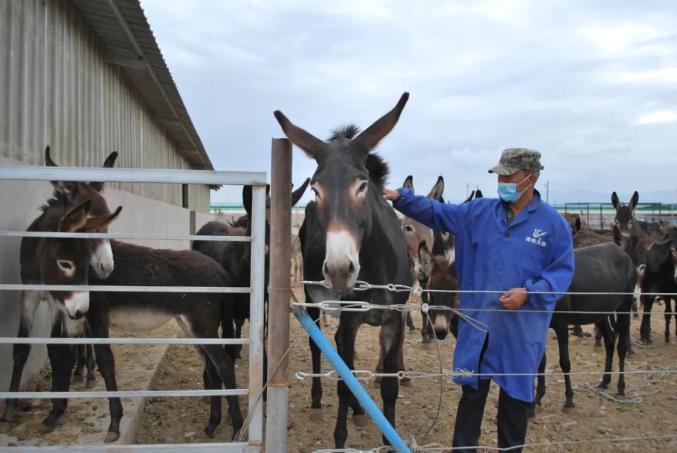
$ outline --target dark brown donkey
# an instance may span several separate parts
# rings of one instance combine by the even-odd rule
[[[377,284],[388,283],[410,285],[412,281],[406,245],[398,219],[394,211],[382,197],[383,186],[388,173],[387,165],[379,156],[370,153],[394,127],[409,97],[406,92],[393,109],[360,134],[356,126],[349,126],[336,131],[327,143],[293,124],[278,110],[274,114],[287,137],[318,164],[310,185],[316,199],[307,205],[304,222],[300,231],[304,264],[304,275],[307,280],[325,280],[330,288],[305,285],[306,301],[320,302],[326,300],[365,300],[375,304],[405,304],[409,294],[377,290],[352,292],[357,279]],[[340,323],[335,338],[338,352],[350,369],[354,368],[355,341],[359,326],[364,323],[380,327],[380,355],[384,357],[384,373],[394,373],[400,370],[398,357],[401,351],[404,324],[402,313],[392,310],[372,310],[365,312],[340,312]],[[336,448],[343,448],[347,438],[347,410],[352,407],[354,415],[364,415],[363,411],[344,382],[338,381],[339,406],[334,436]],[[397,378],[388,377],[381,380],[381,393],[384,415],[395,426],[395,409],[399,386]],[[321,389],[319,381],[313,380],[313,408],[320,405]],[[319,370],[319,351],[311,341],[313,371]],[[308,310],[315,321],[319,318],[319,310]]]
[[[95,275],[105,278],[113,271],[114,265],[113,255],[108,240],[94,239],[65,239],[24,237],[21,242],[20,253],[21,278],[23,284],[36,284],[47,283],[46,271],[51,271],[57,284],[68,284],[83,281],[91,268]],[[42,208],[42,214],[32,222],[26,231],[55,232],[105,232],[109,223],[120,213],[120,207],[112,215],[102,195],[103,183],[53,181],[54,193]],[[43,300],[47,302],[52,316],[51,337],[81,336],[86,328],[84,319],[76,312],[88,304],[88,293],[78,293],[35,291],[23,291],[21,295],[21,316],[17,337],[29,337],[37,310]],[[15,344],[13,350],[14,361],[9,391],[15,392],[19,390],[22,374],[31,349],[30,344]],[[18,400],[8,398],[0,424],[1,430],[7,430],[14,419]],[[47,345],[49,357],[70,356],[75,348],[69,345],[52,345]],[[118,155],[114,152],[105,160],[104,167],[112,167]],[[90,260],[75,270],[74,262],[85,254]],[[49,145],[45,150],[46,166],[56,166],[50,155]],[[52,390],[63,390],[63,384],[52,378]],[[53,429],[55,421],[48,417],[43,422],[46,429]],[[58,363],[59,368],[69,366],[69,374],[73,367],[73,363]],[[66,307],[70,309],[77,320],[68,315]],[[83,213],[86,218],[81,222]]]
[[[110,326],[117,326],[127,330],[148,330],[162,325],[175,318],[186,335],[198,338],[218,338],[219,324],[232,325],[232,310],[234,303],[233,294],[192,293],[94,292],[87,316],[94,337],[108,338]],[[106,280],[94,280],[92,284],[146,286],[183,286],[224,287],[233,286],[230,277],[216,261],[198,252],[189,250],[181,251],[149,248],[111,240],[111,245],[116,262],[115,269]],[[221,389],[223,383],[227,389],[234,389],[236,385],[233,360],[220,345],[210,344],[195,347],[205,362],[205,389]],[[109,391],[117,390],[115,375],[114,357],[110,345],[95,345],[97,363]],[[106,441],[111,442],[119,438],[119,425],[122,414],[122,406],[119,398],[109,398],[111,419]],[[204,432],[211,437],[221,420],[221,397],[211,397],[211,408],[209,421]],[[234,435],[242,428],[242,419],[237,396],[227,396]]]

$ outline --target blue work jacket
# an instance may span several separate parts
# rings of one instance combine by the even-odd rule
[[[540,291],[564,292],[569,288],[574,272],[574,256],[570,227],[559,213],[546,203],[536,194],[508,226],[504,207],[499,199],[482,198],[458,205],[442,203],[423,196],[416,196],[410,189],[399,189],[400,197],[393,205],[397,210],[435,230],[449,231],[456,236],[456,266],[461,290],[488,290],[505,291],[518,287],[525,287],[527,292]],[[487,293],[465,293],[460,296],[460,307],[463,313],[488,326],[488,332],[473,326],[463,319],[459,319],[457,344],[454,355],[454,371],[465,370],[486,375],[481,379],[492,379],[513,398],[532,403],[534,395],[534,378],[545,349],[548,329],[554,307],[560,295],[529,294],[524,304],[518,310],[506,310],[499,301],[501,294]],[[478,386],[478,376],[459,376],[454,379],[457,384]],[[502,373],[527,373],[521,376],[507,376]],[[525,310],[546,310],[546,313],[530,313]],[[486,340],[487,344],[480,364],[481,351]],[[498,311],[472,311],[472,309],[494,309]]]

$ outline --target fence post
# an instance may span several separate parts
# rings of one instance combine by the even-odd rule
[[[261,400],[256,399],[262,389],[263,384],[264,328],[264,294],[265,272],[265,253],[266,189],[264,185],[255,185],[252,191],[252,218],[251,267],[250,322],[250,340],[249,349],[250,353],[249,372],[249,414],[253,414],[249,427],[249,446],[261,447],[263,443],[263,409]]]
[[[292,150],[291,143],[286,139],[272,139],[271,163],[270,264],[268,335],[268,379],[266,429],[266,452],[287,452],[288,406],[288,360],[285,355],[289,345],[290,315],[289,311],[290,289],[291,199],[291,176]]]

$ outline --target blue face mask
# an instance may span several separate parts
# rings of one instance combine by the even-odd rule
[[[520,192],[517,189],[517,185],[521,184],[529,178],[528,174],[523,180],[518,183],[498,183],[498,192],[499,198],[503,201],[507,203],[511,203],[517,201],[523,194],[526,190],[526,188]]]

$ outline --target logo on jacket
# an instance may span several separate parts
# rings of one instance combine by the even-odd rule
[[[527,236],[526,239],[527,242],[543,247],[547,247],[547,244],[543,238],[549,233],[539,228],[535,228],[531,236]]]

